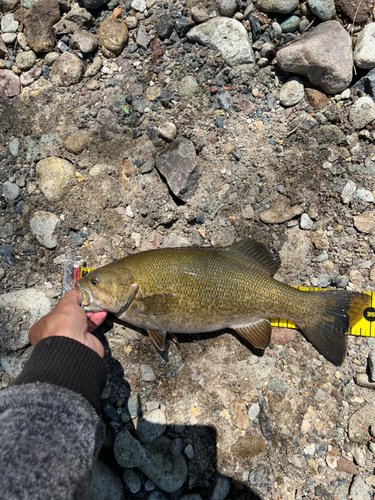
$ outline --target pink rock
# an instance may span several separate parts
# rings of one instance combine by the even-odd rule
[[[125,207],[119,207],[121,206],[117,207],[116,206],[115,211],[120,215],[125,215]]]
[[[280,49],[276,55],[277,61],[282,70],[306,76],[310,82],[323,90],[326,94],[334,94],[342,91],[347,88],[352,79],[352,69],[353,65],[352,44],[351,38],[349,34],[341,25],[338,21],[327,21],[320,24],[311,31],[304,34],[296,41]]]
[[[18,76],[14,74],[12,70],[3,69],[5,70],[0,70],[0,97],[5,98],[10,98],[15,96],[19,94],[21,90],[20,80]]]
[[[248,115],[254,112],[255,108],[255,105],[250,101],[246,99],[241,99],[239,105],[240,103],[241,112],[246,115]]]
[[[296,334],[296,330],[287,328],[281,328],[275,327],[272,329],[271,342],[280,345],[285,345],[290,343],[295,340]]]

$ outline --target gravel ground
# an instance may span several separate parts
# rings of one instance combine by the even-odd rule
[[[355,19],[349,3],[336,1],[337,12],[314,15],[305,3],[273,2],[290,10],[268,13],[266,3],[173,1],[105,4],[59,2],[53,24],[81,8],[79,26],[55,29],[51,47],[40,48],[30,34],[37,24],[27,9],[15,11],[18,3],[2,0],[1,28],[5,49],[0,45],[0,74],[0,113],[0,180],[2,184],[0,219],[1,350],[0,387],[5,388],[22,367],[32,351],[25,336],[29,323],[37,319],[40,302],[48,310],[60,297],[62,268],[67,256],[79,256],[93,268],[135,252],[160,247],[226,245],[251,236],[280,253],[282,265],[275,278],[292,285],[371,291],[375,282],[374,133],[375,106],[370,83],[361,80],[372,68],[355,53],[356,73],[340,91],[327,92],[325,85],[283,70],[275,50],[300,37],[302,32],[335,20],[354,44],[373,23],[370,2],[363,2]],[[375,403],[372,367],[375,338],[349,337],[347,359],[339,369],[326,362],[296,330],[274,328],[271,346],[264,352],[256,351],[232,332],[178,337],[179,345],[170,339],[167,353],[162,357],[145,334],[109,318],[98,334],[105,345],[109,380],[103,395],[103,414],[109,431],[94,475],[109,480],[105,493],[96,485],[91,498],[169,500],[271,499],[275,500],[332,499],[372,500],[375,483]],[[225,55],[222,40],[217,48],[193,41],[190,30],[216,19],[219,13],[237,22],[247,32],[253,47],[239,64]],[[129,445],[152,458],[154,465],[144,468],[139,457],[129,469],[121,457]],[[103,26],[109,22],[117,37],[111,48]],[[19,303],[27,288],[36,300],[28,305]]]

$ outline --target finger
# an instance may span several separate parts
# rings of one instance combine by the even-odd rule
[[[103,323],[107,315],[107,311],[98,311],[100,312],[88,313],[87,312],[88,329],[89,333],[95,330],[99,325]]]
[[[75,304],[80,305],[82,299],[79,293],[74,289],[72,289],[72,290],[66,293],[61,301],[61,302]]]

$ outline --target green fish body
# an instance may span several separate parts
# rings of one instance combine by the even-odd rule
[[[245,240],[228,247],[220,248],[183,248],[151,250],[126,257],[89,273],[75,284],[82,297],[82,304],[86,310],[106,310],[114,313],[118,318],[138,327],[146,329],[156,346],[163,350],[166,332],[189,334],[214,331],[230,327],[256,347],[266,348],[270,342],[271,326],[266,317],[281,317],[294,321],[308,340],[330,361],[337,365],[342,363],[346,350],[346,332],[349,328],[349,321],[356,322],[371,299],[367,295],[340,291],[304,292],[275,280],[273,276],[280,264],[268,249],[262,244],[252,240]]]

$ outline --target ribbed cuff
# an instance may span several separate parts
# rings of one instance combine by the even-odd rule
[[[71,338],[59,336],[53,336],[41,340],[35,347],[21,374],[13,381],[12,385],[20,385],[37,382],[43,382],[66,388],[82,395],[93,405],[100,416],[101,410],[101,395],[106,382],[106,368],[103,360],[94,350]]]

